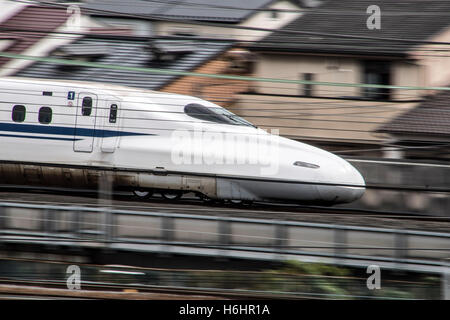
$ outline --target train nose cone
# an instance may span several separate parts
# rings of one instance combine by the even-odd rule
[[[365,191],[365,185],[366,187],[365,181],[363,177],[359,171],[349,163],[347,161],[345,165],[347,173],[347,176],[349,181],[347,188],[349,202],[355,201],[361,198],[363,195]]]
[[[331,179],[326,179],[330,181],[330,185],[325,184],[317,186],[319,193],[323,201],[334,203],[347,203],[355,201],[361,198],[365,191],[365,181],[359,171],[346,161],[342,161],[330,174]]]

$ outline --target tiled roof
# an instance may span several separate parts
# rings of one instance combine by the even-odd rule
[[[63,46],[54,51],[54,54],[61,56],[103,56],[108,54],[110,50],[108,46],[95,43],[85,43],[79,42],[68,45]]]
[[[15,39],[14,43],[5,51],[9,53],[20,53],[26,50],[43,38],[47,36],[49,32],[53,31],[62,25],[66,21],[68,17],[65,9],[56,8],[41,6],[27,6],[15,15],[1,24],[0,25],[0,36],[4,37],[7,36]],[[4,58],[0,58],[0,65],[6,63],[10,59]]]
[[[279,30],[289,31],[301,31],[350,36],[423,40],[427,39],[450,26],[450,0],[428,0],[424,1],[412,0],[328,0],[321,6],[311,10]],[[394,42],[377,39],[360,39],[339,38],[322,35],[290,34],[275,31],[252,46],[254,49],[261,50],[305,52],[336,53],[363,54],[368,55],[378,54],[383,55],[402,56],[418,43],[412,42]],[[367,8],[372,5],[378,5],[381,12],[381,29],[368,30],[367,25],[367,19],[371,16],[367,12]]]
[[[163,18],[170,17],[179,19],[209,21],[228,22],[239,22],[254,12],[254,9],[263,8],[275,0],[229,0],[225,1],[221,0],[157,0],[153,1],[129,0],[125,2],[118,0],[92,0],[81,7],[90,10],[99,10],[98,15],[112,16],[116,14],[141,15],[155,15]],[[234,9],[228,9],[223,7],[229,7]]]
[[[429,96],[415,108],[397,117],[390,122],[380,127],[375,131],[385,133],[405,135],[417,135],[421,136],[425,135],[434,136],[450,136],[450,107],[449,103],[450,99],[450,91],[442,91],[442,92]]]
[[[150,50],[151,46],[148,41],[121,41],[97,38],[83,38],[67,47],[67,52],[73,52],[75,46],[87,50],[91,47],[101,46],[103,55],[95,59],[96,63],[134,67],[160,68],[180,71],[190,71],[208,61],[226,50],[231,44],[230,42],[210,41],[197,41],[194,46],[190,40],[188,46],[192,46],[193,52],[184,52],[176,58],[162,61],[156,60],[155,54]],[[104,82],[148,89],[159,89],[178,78],[177,75],[151,73],[122,70],[116,70],[91,67],[65,67],[54,63],[38,62],[15,74],[18,76],[61,79]],[[173,44],[173,40],[157,40],[158,44]],[[63,47],[56,50],[59,55],[53,57],[60,57],[61,52],[65,52]],[[183,40],[177,40],[182,44]]]

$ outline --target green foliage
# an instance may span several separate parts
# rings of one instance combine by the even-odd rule
[[[414,292],[393,288],[385,288],[381,290],[379,290],[374,292],[374,296],[377,296],[383,299],[417,299],[417,298],[414,294]]]
[[[341,267],[319,263],[312,263],[302,262],[294,260],[286,260],[286,266],[279,270],[286,273],[295,274],[317,275],[324,276],[336,276],[338,277],[343,276],[347,276],[351,273],[348,269]]]
[[[418,274],[404,275],[403,279],[394,273],[384,272],[382,277],[381,290],[368,290],[366,283],[367,278],[364,270],[320,263],[310,263],[291,260],[286,262],[280,268],[261,271],[248,272],[244,271],[193,271],[187,272],[176,281],[172,276],[172,282],[181,286],[251,291],[278,295],[285,294],[287,298],[293,295],[301,297],[337,299],[365,299],[369,298],[384,299],[440,299],[440,277]]]

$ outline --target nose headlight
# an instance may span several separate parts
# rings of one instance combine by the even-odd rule
[[[295,166],[306,167],[304,168],[319,169],[320,167],[321,166],[314,164],[300,161],[296,161],[292,164]]]

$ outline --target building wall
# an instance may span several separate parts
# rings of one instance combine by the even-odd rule
[[[396,61],[392,66],[392,84],[400,86],[425,86],[429,85],[427,81],[426,72],[425,66],[421,65],[420,62]],[[407,90],[397,89],[392,91],[392,98],[395,100],[405,100],[418,99],[425,94],[425,90]]]
[[[363,101],[339,99],[310,98],[300,97],[273,96],[246,94],[238,94],[236,103],[227,108],[231,111],[239,115],[263,129],[278,129],[280,135],[299,140],[310,140],[332,142],[342,142],[356,144],[377,144],[384,141],[384,136],[373,133],[378,127],[416,106],[418,103],[397,103],[377,101]]]
[[[165,36],[172,35],[175,33],[191,33],[201,37],[212,38],[227,38],[245,41],[255,41],[260,39],[267,35],[269,32],[232,28],[235,26],[230,24],[230,28],[226,28],[211,26],[197,25],[186,23],[167,22],[161,21],[154,21],[155,34],[159,36]],[[271,17],[271,12],[265,11],[261,11],[253,14],[236,26],[245,27],[262,28],[275,30],[294,20],[296,18],[302,14],[299,12],[279,12],[277,18],[275,19]],[[275,9],[300,10],[299,7],[288,1],[277,1],[270,5],[267,9]]]
[[[95,19],[98,23],[102,24],[107,27],[109,26],[116,27],[126,28],[132,30],[132,35],[137,36],[153,36],[154,34],[153,25],[151,21],[147,21],[135,19],[131,19],[112,17],[96,17]]]
[[[313,73],[313,81],[325,82],[358,83],[361,81],[361,67],[358,61],[348,58],[299,55],[279,54],[258,54],[255,75],[256,77],[277,79],[298,80],[302,80],[305,73]],[[293,84],[266,82],[257,82],[257,91],[264,94],[299,95],[303,95],[304,88],[303,84]],[[338,87],[332,86],[314,85],[312,95],[320,97],[338,97],[359,96],[360,88],[348,87]]]
[[[291,10],[295,10],[298,12],[278,12],[276,18],[272,18],[272,12],[264,11],[257,12],[241,23],[239,26],[261,28],[275,30],[280,28],[297,18],[301,15],[299,7],[294,5],[292,2],[284,1],[278,1],[269,6],[269,9],[280,10],[280,9]],[[235,38],[239,40],[248,41],[256,41],[268,35],[270,32],[255,31],[240,29],[235,29]]]
[[[426,44],[419,47],[410,54],[411,58],[416,59],[424,70],[425,86],[447,86],[450,82],[450,56],[448,53],[448,45],[443,44],[435,45]],[[449,29],[444,30],[428,40],[438,42],[443,42],[450,43],[450,27]]]
[[[154,21],[153,28],[154,26],[154,34],[158,36],[169,36],[174,35],[178,33],[191,34],[195,35],[199,37],[209,38],[226,39],[230,39],[234,38],[234,29],[230,28],[225,28],[212,26],[198,25],[186,23],[181,23],[166,21]]]
[[[360,58],[287,54],[281,54],[259,53],[255,71],[255,77],[295,80],[303,80],[303,74],[308,73],[313,73],[313,81],[324,82],[330,82],[354,84],[364,83],[363,70],[363,63]],[[391,84],[399,86],[422,86],[431,85],[425,73],[429,72],[424,65],[419,62],[400,61],[391,62]],[[313,85],[313,96],[318,97],[350,97],[357,98],[362,97],[363,89],[356,87],[345,87],[321,85]],[[292,84],[265,82],[257,82],[257,92],[267,94],[298,95],[304,95],[304,84]],[[424,94],[424,90],[413,90],[395,89],[391,91],[391,98],[395,100],[412,100],[420,98]]]

